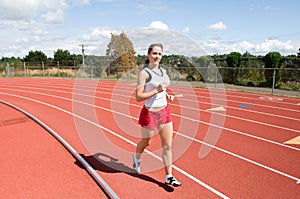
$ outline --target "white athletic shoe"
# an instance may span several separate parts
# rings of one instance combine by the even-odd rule
[[[140,173],[140,159],[139,161],[136,157],[136,154],[133,154],[133,169],[138,173]]]
[[[168,176],[168,174],[165,178],[165,184],[168,184],[174,186],[174,187],[181,186],[181,183],[179,181],[178,182],[174,176]]]

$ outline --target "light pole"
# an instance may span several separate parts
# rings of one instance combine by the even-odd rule
[[[82,65],[85,66],[85,60],[84,49],[85,51],[84,47],[87,47],[83,44],[80,44],[82,45],[78,45],[82,47]]]

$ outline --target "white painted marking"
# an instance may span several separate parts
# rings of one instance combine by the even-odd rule
[[[209,111],[225,111],[225,108],[223,106],[219,106],[221,107],[218,107],[207,109]]]
[[[62,144],[72,155],[76,157],[76,158],[86,169],[94,179],[96,181],[100,184],[100,185],[110,197],[115,199],[119,199],[119,197],[103,179],[90,165],[73,147],[56,132],[40,120],[31,114],[22,109],[4,101],[0,100],[0,102],[19,111],[30,118],[38,124],[44,128]]]
[[[298,137],[295,137],[283,143],[286,144],[300,144],[300,136],[296,136]]]
[[[198,142],[225,153],[231,155],[240,159],[248,162],[265,169],[269,170],[273,172],[291,179],[296,181],[296,182],[300,181],[300,179],[275,169],[254,161],[234,153],[220,148],[190,137],[185,135],[178,132],[173,132],[175,133],[193,141]],[[71,115],[89,123],[98,127],[102,129],[131,144],[136,147],[136,144],[130,140],[116,133],[105,127],[100,125],[80,116],[68,111],[53,105],[43,102],[30,98],[13,94],[0,92],[0,94],[8,95],[36,102],[50,107],[54,108]],[[47,95],[52,97],[59,98],[67,100],[73,100],[66,98],[52,95],[39,93],[37,94],[43,95]],[[277,143],[272,141],[256,137],[259,139],[275,144],[283,146],[287,146],[280,143]],[[85,103],[78,101],[74,100],[76,102],[99,108],[106,110],[108,110],[104,108]],[[287,147],[290,148],[300,151],[300,149],[292,147]],[[157,156],[149,151],[149,152],[153,157],[157,157]],[[215,194],[219,195],[219,191],[215,190]],[[125,114],[114,111],[113,112],[125,115]],[[212,187],[210,189],[214,190]],[[199,184],[199,182],[195,181],[196,182]],[[192,177],[196,179],[198,178]],[[158,159],[161,160],[161,158]],[[176,169],[176,167],[173,168]],[[31,92],[34,93],[36,92]],[[214,124],[209,124],[212,125]],[[255,137],[257,136],[252,136]]]
[[[245,133],[232,129],[222,127],[224,126],[219,126],[191,118],[180,115],[175,114],[171,114],[178,117],[187,119],[194,122],[197,122],[205,124],[214,126],[218,128],[222,128],[229,131],[239,134],[256,139],[264,141],[281,146],[289,148],[300,151],[300,149],[293,147],[285,145],[281,143],[276,142],[262,138]],[[287,128],[275,125],[265,123],[257,121],[242,118],[233,116],[226,116],[236,119],[242,120],[272,127],[281,129],[298,133],[300,133],[300,131],[295,129]],[[24,90],[1,88],[3,89],[15,91],[26,92],[32,93],[40,95],[44,95],[52,97],[59,98],[71,101],[70,99],[62,97],[52,95],[44,93],[35,92]],[[115,110],[107,109],[102,107],[96,106],[98,108],[108,111],[126,116],[125,114],[120,113],[113,111]],[[95,98],[103,100],[107,100],[111,101],[113,100],[99,97],[95,97]],[[40,89],[43,90],[61,92],[63,91],[56,90],[46,89]],[[112,101],[122,103],[128,105],[126,104],[128,103],[114,100]],[[184,106],[183,107],[185,108],[189,108],[195,110],[197,110],[196,109]],[[141,106],[133,104],[132,105],[132,106],[141,107]],[[78,94],[83,96],[87,96],[89,95]],[[127,116],[135,119],[137,119],[131,116]],[[69,93],[71,92],[62,92],[64,93]],[[220,113],[215,113],[218,114]]]
[[[63,112],[71,115],[89,123],[98,127],[125,141],[134,146],[136,146],[136,144],[130,140],[118,134],[107,128],[85,118],[68,111],[56,106],[37,100],[30,98],[29,98],[22,96],[6,93],[0,92],[0,94],[8,95],[16,97],[21,98],[48,106],[54,108]],[[187,178],[188,177],[193,180],[200,185],[203,186],[214,193],[220,197],[227,199],[229,199],[229,197],[223,194],[212,187],[199,180],[199,179],[189,174],[183,170],[173,165],[175,170],[177,170],[180,172],[184,175],[188,174]],[[144,151],[148,153],[152,156],[156,158],[161,161],[162,161],[162,159],[153,153],[147,150]],[[79,101],[73,100],[73,102],[81,103],[83,102]],[[62,98],[64,97],[62,97],[54,96],[57,98]],[[83,104],[89,105],[91,104],[84,103]],[[65,98],[63,99],[69,100],[71,99],[69,99]]]
[[[273,101],[280,101],[284,100],[281,98],[275,97],[261,96],[263,97],[259,97],[259,99]]]

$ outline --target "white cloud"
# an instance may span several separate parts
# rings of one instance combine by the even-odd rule
[[[229,28],[221,21],[221,22],[216,23],[209,26],[207,28],[211,30],[225,30]]]
[[[42,19],[43,17],[45,21],[47,23],[62,23],[64,20],[64,14],[63,10],[57,10],[53,12],[50,12],[50,11],[45,14],[42,15]]]
[[[152,43],[161,42],[164,46],[164,54],[179,54],[189,56],[200,56],[206,54],[205,50],[199,45],[195,42],[186,36],[179,32],[174,31],[169,29],[147,28],[143,28],[126,32],[125,32],[131,40],[135,49],[138,55],[146,55],[148,46]]]
[[[188,33],[190,31],[189,28],[190,27],[186,27],[181,31],[184,33]]]
[[[81,0],[81,3],[85,5],[86,5],[90,4],[90,0]]]
[[[293,48],[293,46],[289,40],[284,42],[277,39],[267,39],[260,44],[255,46],[255,51],[263,53],[266,53],[272,51],[278,51],[278,50],[282,52],[290,52]]]
[[[13,0],[15,1],[7,0],[0,0],[0,11],[6,19],[17,20],[32,19],[36,17],[38,18],[41,15],[44,20],[45,18],[45,22],[50,23],[59,23],[63,22],[64,18],[64,13],[68,6],[68,4],[64,1],[66,0]]]
[[[111,33],[115,34],[118,32],[115,30],[110,30],[105,28],[101,28],[100,27],[96,28],[92,28],[88,34],[84,34],[83,37],[84,40],[90,42],[88,41],[92,41],[101,42],[101,41],[109,39],[111,37]]]
[[[271,5],[268,5],[264,7],[264,10],[269,11],[277,11],[281,9],[277,8],[276,8]]]
[[[168,9],[166,8],[165,7],[161,1],[151,1],[151,3],[140,1],[135,1],[134,4],[135,4],[135,8],[137,9],[139,14],[143,14],[157,12],[168,12]]]
[[[23,37],[18,39],[17,38],[16,43],[25,43],[29,42],[28,38]]]
[[[40,0],[13,0],[15,1],[7,0],[0,0],[0,12],[2,12],[6,18],[11,19],[18,19],[29,18],[34,16],[41,6],[42,1]]]
[[[151,28],[164,29],[165,30],[169,29],[167,24],[166,24],[161,21],[154,21],[150,23],[148,27]]]
[[[287,55],[294,54],[293,51],[297,52],[296,51],[297,49],[292,45],[291,41],[281,41],[277,39],[273,39],[273,40],[266,39],[260,43],[250,43],[249,41],[245,41],[230,43],[222,43],[215,40],[213,41],[208,41],[203,43],[202,45],[205,50],[210,54],[227,54],[231,52],[239,52],[242,54],[246,52],[246,51],[252,54],[257,55],[264,55],[272,51],[280,52],[283,55]]]
[[[38,35],[34,36],[34,40],[35,42],[39,42],[40,40],[40,36],[36,36]]]
[[[143,28],[129,31],[125,32],[129,38],[132,42],[137,55],[146,55],[148,46],[152,43],[159,42],[163,44],[164,48],[164,54],[179,54],[189,56],[197,56],[204,55],[205,53],[204,49],[187,37],[180,33],[167,29],[154,28],[146,27],[148,28]],[[93,52],[96,55],[105,55],[105,51],[107,47],[110,38],[104,42],[96,48]]]
[[[42,50],[49,56],[53,56],[53,52],[59,48],[70,50],[71,53],[81,54],[79,44],[83,43],[88,46],[86,53],[98,55],[97,49],[103,46],[104,52],[107,47],[107,43],[110,39],[112,33],[118,34],[123,31],[127,34],[132,41],[137,54],[146,54],[149,43],[160,42],[164,44],[164,53],[169,54],[183,54],[189,56],[199,56],[205,54],[224,54],[236,51],[242,53],[247,51],[253,54],[258,54],[263,55],[271,51],[277,51],[286,55],[298,53],[299,41],[284,41],[279,38],[267,39],[259,43],[255,43],[247,41],[221,42],[221,39],[216,39],[216,37],[212,40],[196,43],[180,33],[187,33],[192,35],[195,33],[190,33],[190,28],[186,27],[178,33],[169,29],[168,25],[162,21],[153,21],[146,27],[140,29],[128,31],[123,28],[101,27],[97,27],[86,29],[86,33],[80,36],[73,32],[59,33],[60,29],[55,29],[59,26],[52,26],[45,23],[63,23],[66,9],[70,6],[65,2],[71,2],[66,0],[0,0],[0,26],[0,37],[5,38],[0,49],[1,56],[8,57],[12,56],[19,57],[24,57],[31,50]],[[222,21],[207,27],[211,30],[225,30],[228,28]],[[73,0],[81,5],[93,2],[89,0]]]

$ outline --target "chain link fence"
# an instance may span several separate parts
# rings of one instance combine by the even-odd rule
[[[195,86],[206,87],[208,84],[212,87],[218,88],[218,84],[225,84],[229,88],[234,88],[239,90],[252,91],[266,91],[269,93],[275,94],[279,93],[278,90],[285,91],[291,91],[293,96],[300,96],[300,68],[281,68],[277,69],[265,68],[251,68],[241,67],[237,68],[223,67],[218,67],[214,64],[207,67],[182,67],[167,65],[163,67],[167,70],[172,82],[175,84],[180,84],[186,82]],[[74,62],[74,65],[65,65],[58,63],[48,65],[43,63],[27,63],[23,62],[21,66],[10,66],[8,65],[0,68],[0,77],[44,77],[77,78],[100,79],[111,79],[131,81],[136,81],[140,67],[131,67],[121,68],[123,67],[114,68],[103,65],[91,65],[77,66]],[[274,92],[276,88],[277,93]]]

